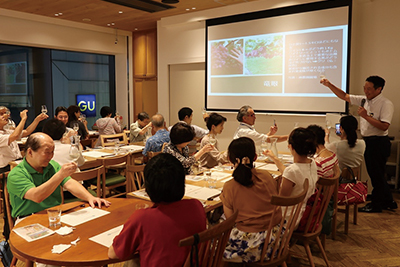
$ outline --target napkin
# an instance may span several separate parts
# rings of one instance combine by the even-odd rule
[[[52,253],[56,254],[60,254],[66,250],[71,247],[71,244],[60,244],[58,245],[54,245],[52,251]]]
[[[78,241],[80,241],[80,237],[79,236],[76,240],[72,241],[71,240],[71,244],[76,246]]]
[[[62,227],[57,230],[55,230],[56,233],[60,235],[67,235],[71,233],[72,233],[72,232],[74,228],[66,226],[64,226]]]

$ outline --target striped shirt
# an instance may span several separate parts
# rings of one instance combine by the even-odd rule
[[[337,163],[338,165],[338,161],[335,153],[331,152],[333,153],[328,157],[324,157],[318,156],[314,159],[317,166],[317,173],[318,177],[321,177],[330,178],[334,176],[334,168]]]

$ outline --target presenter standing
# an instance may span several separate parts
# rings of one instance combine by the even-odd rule
[[[382,212],[382,209],[397,209],[397,204],[393,199],[389,186],[385,177],[385,169],[388,156],[389,158],[391,145],[388,135],[388,130],[393,116],[394,108],[393,103],[381,94],[385,84],[385,80],[378,76],[371,76],[366,79],[364,87],[364,92],[365,96],[357,95],[349,95],[331,83],[327,79],[323,79],[319,82],[327,87],[339,98],[352,104],[359,105],[358,109],[358,113],[360,117],[360,130],[366,145],[366,149],[364,155],[367,170],[370,177],[373,188],[371,202],[358,210],[361,212]]]

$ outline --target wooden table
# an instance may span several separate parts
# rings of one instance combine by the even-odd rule
[[[112,260],[108,258],[108,248],[99,244],[89,240],[89,238],[121,225],[125,223],[130,216],[134,211],[137,203],[146,203],[152,205],[152,203],[148,201],[138,199],[110,198],[109,200],[112,204],[107,208],[101,207],[111,213],[94,220],[84,223],[75,227],[76,228],[70,235],[62,236],[55,234],[35,241],[29,242],[22,238],[12,231],[10,235],[10,240],[11,250],[27,260],[26,266],[32,266],[34,262],[62,266],[99,266],[122,261],[120,260]],[[46,212],[40,212],[26,218],[19,223],[16,228],[36,223],[48,227],[48,217]],[[53,245],[62,244],[68,244],[72,241],[76,240],[80,236],[80,240],[75,247],[73,244],[69,249],[60,254],[53,254],[51,251]],[[70,203],[61,206],[74,204]],[[69,212],[77,211],[76,209]]]

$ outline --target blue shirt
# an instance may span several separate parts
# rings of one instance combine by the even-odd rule
[[[165,130],[166,129],[163,129],[159,130],[152,136],[146,141],[145,147],[142,153],[143,155],[147,156],[147,152],[149,151],[154,152],[160,152],[164,143],[166,143],[170,142],[169,131]]]

